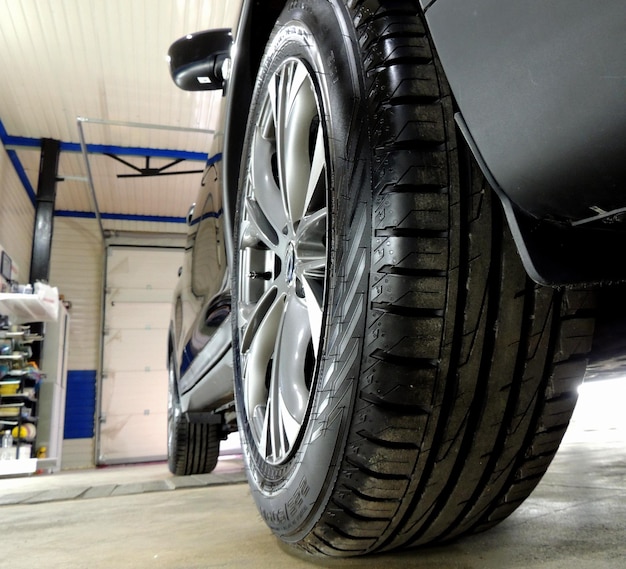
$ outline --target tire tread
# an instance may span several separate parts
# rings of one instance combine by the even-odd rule
[[[181,417],[176,426],[176,438],[174,456],[170,457],[169,463],[171,472],[176,475],[182,476],[209,473],[215,469],[218,460],[220,443],[219,425],[215,424],[189,423]]]
[[[361,379],[351,429],[332,499],[312,533],[301,545],[306,549],[330,555],[349,555],[449,540],[470,532],[481,531],[507,517],[532,492],[555,454],[575,403],[575,389],[582,376],[593,330],[593,304],[590,293],[579,289],[554,293],[528,281],[497,203],[471,160],[454,161],[456,143],[452,100],[418,13],[417,1],[362,0],[349,3],[362,55],[363,74],[370,112],[373,179],[371,289]],[[460,190],[461,177],[471,185]]]

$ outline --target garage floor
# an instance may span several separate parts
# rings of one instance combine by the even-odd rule
[[[597,413],[591,422],[579,412],[552,467],[531,498],[510,519],[489,532],[458,541],[451,546],[396,553],[361,559],[311,561],[299,558],[283,549],[264,525],[253,504],[244,480],[241,459],[235,453],[223,458],[214,474],[198,477],[177,478],[170,475],[165,464],[109,468],[24,478],[0,479],[1,566],[16,569],[39,567],[50,569],[120,569],[281,568],[329,567],[451,569],[558,569],[623,569],[626,556],[626,424],[623,417]],[[618,408],[614,398],[605,401],[603,412],[611,405]]]

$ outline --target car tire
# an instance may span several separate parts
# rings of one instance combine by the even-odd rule
[[[586,290],[551,290],[528,280],[498,203],[456,132],[453,101],[416,2],[315,0],[287,5],[271,34],[257,77],[245,140],[235,225],[233,344],[238,421],[251,491],[263,519],[281,540],[311,554],[345,556],[444,541],[492,526],[508,516],[533,490],[553,458],[573,410],[593,332],[593,296]]]
[[[219,457],[220,439],[220,424],[191,423],[182,412],[175,377],[173,364],[170,360],[168,373],[169,377],[168,402],[168,467],[171,473],[179,476],[209,473],[215,469]]]

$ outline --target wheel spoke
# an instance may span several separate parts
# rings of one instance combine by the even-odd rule
[[[317,190],[325,193],[324,180],[324,175],[326,167],[326,157],[325,146],[322,128],[318,128],[314,146],[312,162],[311,163],[306,194],[303,206],[302,216],[304,216],[309,209],[314,196]]]
[[[254,419],[251,423],[258,429],[261,425],[268,422],[262,417],[266,414],[268,401],[267,379],[274,353],[275,339],[279,329],[283,311],[284,297],[278,297],[271,304],[269,308],[260,319],[258,312],[250,321],[247,332],[247,336],[254,335],[249,341],[249,348],[241,353],[244,357],[243,366],[245,404]],[[265,440],[261,432],[257,432],[258,440]],[[257,326],[251,325],[254,320],[260,320]]]
[[[302,422],[306,408],[309,390],[306,384],[306,356],[308,347],[311,340],[311,331],[308,325],[306,313],[307,309],[302,299],[293,292],[287,296],[284,315],[276,346],[277,361],[274,369],[280,386],[280,395],[286,409],[291,417],[299,423]]]
[[[254,192],[254,198],[263,215],[278,234],[286,226],[287,222],[286,210],[283,203],[278,179],[274,176],[273,158],[276,153],[276,130],[274,124],[274,113],[270,104],[266,104],[257,126],[250,160],[249,173],[251,186]]]
[[[288,211],[288,206],[285,191],[286,175],[285,171],[286,167],[286,156],[284,136],[286,119],[285,114],[285,106],[287,89],[288,77],[291,73],[291,66],[285,66],[281,72],[274,77],[270,84],[269,95],[274,123],[276,161],[277,165],[278,183],[280,188],[283,211]]]
[[[303,288],[308,320],[311,332],[314,355],[317,357],[319,348],[323,316],[324,288],[327,263],[326,236],[327,208],[323,208],[303,220],[298,229],[298,244],[296,270],[296,277]]]
[[[285,208],[292,223],[299,221],[304,213],[310,169],[309,144],[311,125],[318,112],[314,92],[304,64],[293,62],[285,66],[280,76],[280,82],[277,92],[278,102],[275,108],[276,114],[276,143],[279,178]]]
[[[302,286],[305,292],[305,296],[307,312],[307,316],[311,332],[313,353],[316,358],[318,356],[321,334],[323,318],[322,299],[323,295],[323,288],[318,282],[307,279],[302,279]]]
[[[252,349],[252,345],[257,335],[261,334],[264,329],[268,324],[266,321],[270,312],[275,311],[278,304],[284,303],[284,299],[280,295],[278,287],[274,286],[270,286],[257,301],[240,305],[238,311],[240,325],[245,326],[245,332],[242,337],[241,350],[245,353]],[[276,334],[277,328],[267,332]]]
[[[324,207],[314,213],[303,218],[298,228],[296,238],[298,245],[298,258],[305,260],[312,258],[325,257],[326,247],[326,236],[328,209]]]
[[[265,444],[265,453],[268,458],[278,460],[288,454],[295,443],[305,415],[309,392],[305,377],[305,357],[310,339],[310,332],[306,324],[305,308],[301,300],[293,293],[287,296],[278,327],[272,361],[271,375],[261,437]]]
[[[246,247],[256,247],[260,241],[265,244],[268,249],[274,249],[278,244],[279,238],[274,226],[264,213],[258,202],[251,197],[247,197],[244,206],[247,211],[247,222],[241,233],[241,237],[242,245]]]

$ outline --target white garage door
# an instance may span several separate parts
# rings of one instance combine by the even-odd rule
[[[168,249],[110,246],[107,252],[107,264],[104,325],[102,379],[98,444],[98,463],[105,464],[140,462],[165,459],[167,455],[167,372],[166,368],[167,338],[171,301],[183,255],[182,249]]]

